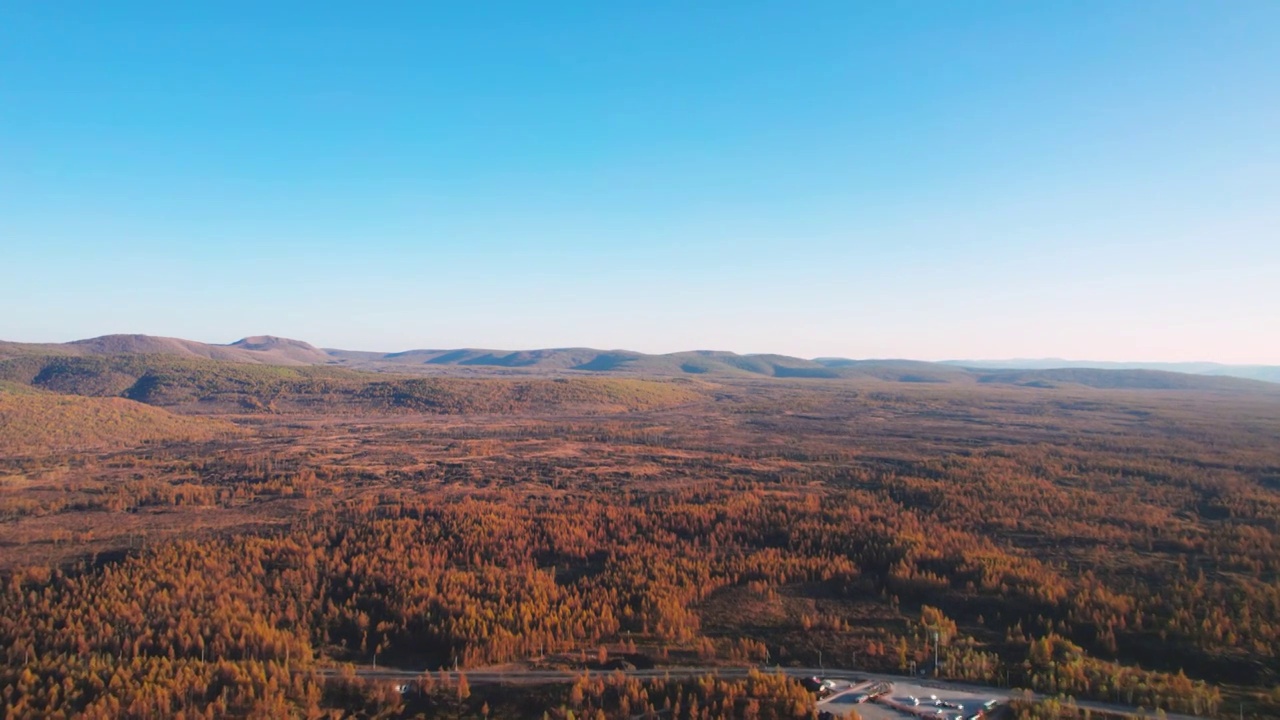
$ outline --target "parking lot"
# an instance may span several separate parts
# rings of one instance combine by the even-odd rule
[[[861,698],[865,698],[864,687],[852,686],[846,683],[833,689],[833,693],[818,703],[819,709],[840,716],[855,709],[864,720],[906,720],[912,718],[927,718],[941,720],[954,720],[961,717],[966,718],[978,713],[988,701],[1004,702],[1008,695],[999,695],[994,691],[988,694],[933,688],[909,682],[892,683],[890,692],[874,701],[857,702]]]

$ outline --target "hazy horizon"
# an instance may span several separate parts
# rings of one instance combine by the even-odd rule
[[[135,1],[76,8],[21,2],[0,8],[0,227],[0,339],[55,343],[121,331],[226,343],[258,328],[320,346],[350,349],[596,347],[660,353],[702,348],[811,357],[953,359],[1088,358],[1090,362],[1205,362],[1280,366],[1280,135],[1280,3],[1233,3],[751,4],[400,6],[373,11],[326,3],[167,5]]]
[[[729,352],[744,355],[761,355],[772,354],[812,360],[831,359],[864,360],[899,360],[958,364],[967,363],[1047,363],[1117,365],[1175,365],[1272,366],[1268,363],[1224,363],[1212,360],[1179,360],[1171,361],[1134,358],[1114,359],[1045,357],[949,357],[927,358],[896,355],[871,356],[831,355],[807,355],[783,350],[747,351],[725,347],[689,347],[672,350],[646,350],[629,346],[557,345],[503,346],[469,344],[447,345],[424,343],[402,347],[350,347],[313,342],[307,338],[282,335],[275,333],[256,333],[239,336],[232,340],[211,339],[140,332],[108,333],[66,339],[32,340],[0,336],[0,342],[13,342],[33,344],[60,344],[111,336],[132,335],[173,338],[215,345],[228,346],[248,338],[271,337],[305,342],[319,349],[376,353],[399,353],[411,351],[455,350],[460,349],[515,352],[541,350],[589,349],[607,352],[624,351],[655,355],[689,352]]]

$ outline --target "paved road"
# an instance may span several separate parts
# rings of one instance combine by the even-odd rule
[[[718,667],[701,666],[622,670],[583,670],[477,669],[465,671],[429,671],[433,678],[452,682],[465,675],[469,684],[500,684],[527,685],[573,682],[585,673],[597,677],[608,677],[619,673],[635,679],[677,679],[712,675],[729,679],[745,678],[753,671],[782,674],[797,678],[820,676],[835,680],[878,681],[966,694],[994,696],[1012,699],[1016,697],[1010,690],[970,684],[920,679],[915,677],[817,668],[773,667],[756,666]],[[407,682],[422,675],[423,671],[357,666],[354,673],[359,677],[368,679]],[[1078,708],[1127,715],[1133,717],[1153,717],[1150,711],[1140,716],[1133,707],[1081,700],[1075,702]],[[1168,720],[1205,720],[1189,715],[1167,714]],[[318,670],[321,675],[338,676],[342,670],[335,668],[323,668]]]
[[[731,679],[745,678],[753,671],[772,673],[779,671],[774,668],[742,667],[665,667],[655,669],[611,670],[543,670],[507,669],[491,670],[482,668],[463,671],[427,671],[435,680],[455,681],[464,674],[469,684],[541,684],[574,681],[586,674],[595,677],[608,677],[620,673],[628,677],[642,679],[689,678],[710,675]],[[421,676],[425,672],[406,670],[359,666],[354,670],[357,676],[368,679],[408,681]],[[782,668],[781,673],[793,677],[810,677],[819,673],[818,669],[794,668]],[[317,669],[321,675],[338,676],[343,671],[335,668]],[[841,675],[828,672],[827,677],[856,677],[856,673]]]

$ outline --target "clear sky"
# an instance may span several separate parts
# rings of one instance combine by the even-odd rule
[[[251,334],[276,334],[349,349],[594,346],[656,352],[706,348],[813,356],[948,358],[1044,357],[1280,363],[1280,1],[1259,1],[773,2],[177,2],[10,0],[0,4],[0,339],[57,342],[119,331],[226,342]]]

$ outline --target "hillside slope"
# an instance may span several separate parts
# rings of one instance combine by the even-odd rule
[[[96,397],[120,397],[152,405],[201,411],[226,411],[387,410],[450,413],[530,412],[555,408],[600,412],[629,411],[684,404],[706,397],[699,384],[691,380],[602,377],[544,378],[499,378],[415,377],[320,366],[280,366],[228,362],[166,355],[30,356],[0,360],[0,380],[67,394]]]
[[[122,398],[98,398],[62,395],[25,389],[16,391],[10,386],[0,383],[0,455],[11,456],[125,448],[155,442],[206,440],[238,434],[244,431],[229,423],[211,419],[180,416],[164,410]]]

